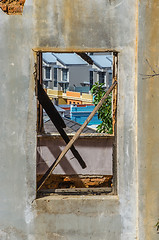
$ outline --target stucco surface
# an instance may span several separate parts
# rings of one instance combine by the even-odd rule
[[[75,142],[75,146],[77,150],[85,161],[86,167],[85,169],[82,169],[78,162],[74,157],[70,150],[68,152],[55,169],[53,173],[56,174],[66,174],[71,175],[69,174],[98,175],[113,175],[112,170],[112,153],[113,139],[109,138],[97,138],[91,138],[79,139]],[[39,138],[37,144],[38,153],[37,158],[37,174],[44,174],[59,155],[64,148],[64,140],[57,138]]]
[[[37,1],[26,0],[22,16],[9,16],[0,10],[0,51],[1,55],[0,62],[0,79],[1,83],[0,94],[0,111],[1,121],[0,130],[1,134],[0,145],[0,162],[1,166],[0,183],[0,239],[32,240],[43,239],[73,240],[80,239],[105,240],[146,239],[146,232],[148,235],[147,239],[158,239],[152,226],[158,210],[157,203],[158,196],[156,192],[158,180],[157,171],[157,161],[158,151],[157,142],[158,136],[157,131],[158,127],[157,116],[158,103],[157,80],[147,80],[143,82],[138,74],[138,60],[139,62],[139,72],[149,72],[144,64],[142,55],[150,59],[152,64],[158,63],[158,54],[154,47],[158,45],[156,35],[158,31],[156,27],[158,23],[153,16],[154,12],[157,19],[158,4],[153,1],[139,1],[129,0],[53,0]],[[117,164],[118,196],[96,196],[88,197],[84,196],[72,198],[56,197],[52,196],[48,199],[41,199],[35,200],[36,196],[36,165],[36,99],[34,91],[34,80],[33,75],[35,58],[34,49],[49,50],[55,50],[59,49],[64,51],[106,49],[119,51],[118,119],[117,128]],[[154,27],[152,32],[148,18],[152,16],[152,22]],[[153,196],[154,202],[153,206],[148,203],[152,201],[151,196]],[[140,20],[138,26],[138,5]],[[137,126],[137,109],[138,113],[138,129]],[[140,41],[138,46],[138,31]],[[138,236],[138,226],[141,230]],[[139,77],[139,85],[136,84]]]
[[[156,232],[155,223],[156,225],[159,215],[159,192],[158,188],[159,176],[159,165],[158,158],[159,152],[158,148],[159,136],[158,132],[159,128],[159,111],[158,113],[159,105],[159,91],[158,93],[159,85],[159,76],[148,78],[145,75],[154,74],[153,70],[157,73],[159,73],[159,34],[159,1],[141,1],[140,3],[139,20],[140,18],[139,25],[140,29],[139,34],[138,56],[139,60],[138,74],[138,148],[139,170],[139,225],[140,239],[154,240],[159,238],[158,234]],[[149,65],[147,62],[148,59]]]

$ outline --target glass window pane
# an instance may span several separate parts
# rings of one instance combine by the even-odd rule
[[[63,77],[63,81],[68,81],[67,77],[68,69],[63,69],[62,71]]]
[[[50,79],[50,72],[51,68],[49,67],[47,67],[45,68],[46,72],[46,79]]]

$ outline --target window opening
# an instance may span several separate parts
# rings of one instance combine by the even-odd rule
[[[101,83],[105,83],[105,73],[103,72],[99,72],[99,81],[100,85]]]
[[[108,86],[110,87],[112,84],[112,72],[109,72],[109,81]]]
[[[82,53],[50,53],[43,53],[43,67],[47,64],[51,65],[51,71],[49,72],[54,72],[54,80],[53,84],[51,78],[50,81],[46,81],[46,79],[43,79],[43,86],[48,89],[47,92],[50,99],[54,102],[54,98],[58,98],[58,107],[64,109],[64,117],[68,118],[73,121],[77,122],[79,124],[83,124],[86,119],[94,108],[98,101],[100,97],[100,93],[96,95],[98,89],[100,86],[101,95],[105,93],[103,92],[110,87],[112,82],[113,60],[113,53],[98,53],[94,52]],[[100,133],[113,134],[113,126],[112,101],[111,95],[107,101],[106,99],[106,106],[103,111],[107,111],[109,109],[109,114],[105,113],[105,119],[102,114],[102,110],[98,111],[86,128],[90,131],[88,132],[96,133]],[[80,105],[73,108],[66,106],[71,103],[75,105]],[[108,121],[104,122],[102,121],[108,118]],[[95,87],[96,82],[100,85]],[[109,125],[106,123],[109,122]]]
[[[50,79],[50,72],[51,68],[49,67],[44,68],[46,69],[46,79]]]
[[[90,91],[92,89],[93,85],[93,71],[90,71]]]
[[[54,87],[57,87],[57,68],[54,68]]]
[[[61,145],[61,139],[54,137],[59,135],[53,133],[52,129],[55,128],[62,137],[66,144],[70,143],[69,132],[63,130],[71,128],[71,134],[76,135],[83,123],[88,117],[90,113],[94,111],[95,107],[92,102],[88,105],[93,107],[85,118],[86,110],[80,118],[78,114],[74,119],[78,107],[82,113],[82,107],[88,107],[87,104],[81,101],[82,92],[72,91],[68,91],[72,84],[70,80],[73,74],[72,66],[71,65],[65,69],[57,68],[59,63],[59,55],[57,58],[57,62],[54,63],[54,83],[53,87],[44,92],[45,82],[42,78],[42,67],[44,59],[42,53],[38,53],[37,61],[38,65],[37,83],[38,93],[37,129],[38,133],[37,160],[37,175],[38,185],[46,176],[47,172],[51,167],[51,156],[55,160],[62,150]],[[114,127],[116,123],[116,98],[117,92],[114,85],[110,92],[113,91],[110,95],[113,108],[110,109],[112,118],[113,131],[111,135],[105,134],[100,135],[87,126],[83,130],[83,137],[77,141],[82,141],[76,149],[76,144],[71,145],[66,156],[64,155],[62,160],[54,171],[43,185],[41,189],[49,191],[57,191],[57,189],[69,188],[96,188],[95,192],[102,187],[101,192],[106,191],[107,187],[111,188],[112,184],[113,171],[112,168],[112,157],[114,137]],[[81,77],[78,82],[73,82],[74,86],[75,86],[79,83],[85,87],[88,83],[89,89],[87,94],[90,94],[90,87],[94,83],[93,74],[97,76],[99,66],[95,61],[95,56],[100,57],[98,53],[72,53],[80,58],[80,61],[84,61],[88,72],[88,80]],[[94,155],[94,150],[91,145],[89,146],[88,142],[91,142],[94,134],[95,139],[93,141],[94,147],[98,145],[99,149],[97,152],[109,155],[107,164],[103,158],[100,162],[99,156],[91,162],[91,155]],[[114,64],[108,68],[113,77],[112,82],[117,81],[117,72],[114,68],[115,64]],[[105,84],[106,72],[102,72],[98,83],[99,85],[101,80],[103,84]],[[117,63],[117,54],[111,53],[113,63]],[[68,105],[63,103],[64,96],[68,99],[72,98],[72,101],[68,101]],[[110,74],[107,74],[109,78],[106,82],[109,82],[105,88],[107,91],[110,84]],[[57,78],[58,72],[62,71],[62,80]],[[55,86],[55,80],[56,80],[58,88],[57,92],[53,89]],[[89,162],[88,163],[85,157],[88,153]],[[58,53],[49,53],[55,57]],[[72,95],[76,97],[76,101],[73,101]],[[62,81],[67,81],[67,83],[58,84]],[[76,77],[78,74],[78,68],[75,72]],[[90,71],[90,68],[94,68],[94,71]],[[108,163],[110,169],[106,169]],[[98,162],[100,166],[95,166]],[[82,120],[83,122],[79,123],[77,122]],[[102,139],[98,139],[101,135]],[[68,72],[69,74],[69,82],[68,79]],[[106,168],[103,168],[103,163]]]
[[[62,74],[63,81],[68,81],[68,69],[63,69],[62,72],[63,76]]]

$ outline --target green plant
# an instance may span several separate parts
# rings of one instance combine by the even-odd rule
[[[112,120],[112,95],[111,93],[103,104],[98,111],[98,118],[103,122],[97,126],[97,132],[102,133],[106,133],[111,134],[113,133]],[[97,81],[93,86],[91,90],[92,95],[93,93],[94,98],[93,102],[95,105],[96,106],[104,95],[105,93],[105,91],[103,87],[104,83],[99,84]]]
[[[158,232],[159,230],[159,218],[158,221],[155,226],[157,229]]]

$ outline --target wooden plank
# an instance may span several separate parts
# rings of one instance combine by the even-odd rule
[[[114,81],[114,82],[110,88],[107,91],[103,97],[97,105],[92,112],[88,117],[80,128],[66,146],[58,157],[46,172],[39,182],[38,181],[37,187],[37,191],[41,188],[44,183],[61,160],[65,155],[70,148],[71,148],[72,144],[76,141],[83,130],[91,120],[95,114],[105,101],[106,99],[117,84],[117,81]]]
[[[42,83],[41,85],[38,81],[38,99],[42,107],[46,112],[50,118],[53,123],[57,126],[57,125],[61,127],[61,128],[65,128],[66,126],[64,121],[61,116],[58,112],[54,105],[51,101],[44,89],[43,90]]]
[[[84,52],[76,52],[76,54],[80,56],[80,57],[91,65],[93,65],[94,62],[93,61],[91,58],[92,57],[88,57],[90,56],[88,55]]]
[[[38,99],[40,103],[48,115],[55,126],[62,137],[66,143],[67,144],[68,144],[70,140],[69,138],[63,129],[63,128],[67,127],[66,126],[62,118],[58,112],[49,98],[47,94],[44,90],[41,84],[39,82],[38,84]],[[82,158],[78,152],[73,145],[72,145],[70,149],[75,157],[76,158],[83,169],[86,168],[86,165]]]
[[[38,100],[37,107],[37,132],[39,133],[43,131],[43,109]],[[37,55],[37,80],[36,84],[37,86],[36,86],[38,90],[38,84],[38,83],[42,84],[43,80],[42,79],[42,52],[39,52]]]
[[[113,90],[112,98],[113,112],[113,133],[114,133],[116,121],[117,109],[117,85]],[[118,65],[118,57],[116,53],[113,53],[113,82],[116,81],[117,81]]]
[[[112,190],[113,194],[117,194],[117,90],[118,92],[117,85],[113,90],[113,130],[114,136],[113,153],[113,183]],[[118,78],[118,53],[113,53],[113,81],[117,80]]]

